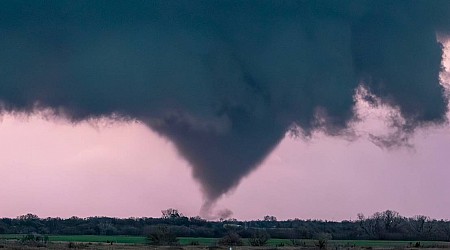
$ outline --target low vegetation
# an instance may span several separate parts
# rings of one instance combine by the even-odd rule
[[[266,230],[262,230],[260,229],[254,231],[251,238],[249,238],[249,244],[252,246],[262,246],[266,245],[269,239],[270,239],[270,235],[268,234]]]
[[[161,225],[156,227],[151,231],[147,237],[147,243],[151,245],[176,245],[178,244],[178,240],[175,234],[171,231],[169,227],[165,225]]]
[[[46,234],[45,236],[38,234],[34,233],[30,233],[32,234],[23,235],[21,239],[20,238],[20,243],[23,245],[41,247],[45,247],[47,244],[49,240],[49,238]]]
[[[229,231],[226,235],[219,239],[218,243],[219,245],[230,246],[240,246],[244,245],[244,243],[241,237],[238,233],[233,231]]]

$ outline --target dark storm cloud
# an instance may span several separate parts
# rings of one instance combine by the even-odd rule
[[[32,113],[50,107],[56,115],[75,121],[105,116],[140,120],[152,129],[175,143],[179,153],[193,166],[193,175],[202,184],[208,205],[238,184],[241,179],[254,169],[281,140],[289,129],[296,129],[307,135],[318,129],[337,136],[354,117],[354,91],[361,84],[382,103],[397,108],[405,121],[402,127],[410,132],[420,126],[444,122],[447,105],[439,79],[443,49],[436,39],[436,32],[446,33],[450,28],[450,1],[315,1],[1,1],[0,8],[0,98],[3,111]]]

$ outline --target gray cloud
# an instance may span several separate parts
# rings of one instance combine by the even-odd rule
[[[441,69],[442,47],[436,39],[436,32],[447,33],[450,29],[450,1],[309,1],[98,1],[2,1],[0,11],[0,99],[3,112],[19,112],[32,113],[45,108],[53,109],[54,115],[64,117],[74,122],[103,116],[139,120],[174,143],[180,153],[192,166],[194,176],[202,185],[208,205],[235,186],[263,160],[282,139],[287,131],[294,128],[307,135],[316,129],[338,136],[354,117],[354,90],[362,84],[382,104],[397,108],[405,122],[401,127],[409,133],[418,127],[445,122],[447,106],[443,88],[438,82]],[[394,142],[384,138],[379,143]]]

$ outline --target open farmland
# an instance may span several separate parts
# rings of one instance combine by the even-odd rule
[[[117,247],[132,247],[139,248],[145,246],[147,242],[146,237],[140,236],[109,236],[87,235],[49,235],[49,249],[53,245],[56,247],[61,247],[71,242],[76,246],[82,246],[87,247],[92,246],[96,248],[103,245],[111,247],[111,243]],[[394,241],[372,240],[330,240],[328,243],[328,248],[397,248],[413,248],[417,242],[413,241]],[[178,242],[180,247],[196,248],[211,247],[217,247],[218,238],[178,237]],[[0,245],[6,246],[9,244],[18,245],[24,235],[18,234],[0,234]],[[267,243],[265,247],[274,248],[272,247],[289,249],[293,247],[291,240],[285,239],[270,239]],[[429,248],[450,248],[450,242],[436,241],[420,241],[420,247]],[[306,240],[297,240],[297,247],[304,248],[315,248],[317,241],[308,239]],[[237,247],[239,249],[250,248],[248,239],[243,239],[244,246]]]
[[[117,248],[131,247],[140,248],[152,248],[166,246],[172,246],[178,248],[223,248],[229,246],[236,246],[240,249],[247,248],[267,248],[288,249],[292,248],[353,249],[387,249],[450,248],[450,221],[430,219],[424,216],[404,217],[394,211],[388,210],[367,217],[360,215],[357,221],[343,221],[339,222],[315,220],[291,220],[279,221],[273,216],[265,216],[264,220],[242,221],[235,220],[215,221],[209,221],[194,217],[189,218],[183,216],[175,209],[162,210],[163,214],[162,218],[123,218],[95,217],[83,218],[73,217],[65,219],[57,218],[41,218],[32,214],[24,215],[14,219],[4,218],[0,219],[0,248],[24,249],[23,246],[30,247],[44,246],[48,248],[69,246],[79,248],[106,246]]]

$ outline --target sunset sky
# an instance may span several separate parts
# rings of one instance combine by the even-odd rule
[[[62,121],[48,121],[38,117],[15,117],[4,115],[1,124],[0,134],[1,142],[0,168],[3,174],[0,184],[0,211],[2,217],[13,217],[27,213],[33,213],[43,217],[52,216],[69,217],[73,215],[83,217],[98,215],[122,217],[141,216],[159,217],[162,209],[173,207],[190,216],[198,215],[203,200],[199,185],[192,179],[190,166],[177,153],[169,141],[160,137],[142,124],[135,123],[109,124],[105,122],[95,125],[87,123],[72,125]],[[448,211],[450,200],[448,195],[450,174],[448,149],[450,145],[450,128],[446,127],[419,132],[412,141],[414,148],[382,149],[364,138],[351,142],[341,139],[318,135],[306,142],[300,139],[285,138],[257,170],[244,179],[237,188],[219,200],[215,210],[230,209],[238,219],[260,219],[266,214],[276,215],[279,219],[298,218],[307,219],[312,218],[333,220],[356,219],[357,213],[370,214],[390,208],[408,216],[423,214],[436,218],[450,219]],[[360,132],[370,128],[371,124],[360,125]],[[378,127],[381,123],[372,120],[372,126]]]
[[[41,217],[100,216],[129,217],[159,217],[163,209],[176,208],[186,215],[217,219],[223,211],[232,211],[232,217],[243,220],[258,219],[270,214],[284,220],[292,218],[338,220],[356,219],[358,212],[367,215],[390,208],[405,216],[424,215],[440,219],[450,219],[449,119],[450,67],[450,1],[228,1],[185,2],[181,1],[61,1],[5,1],[0,4],[0,172],[0,217],[13,217],[31,212]]]

